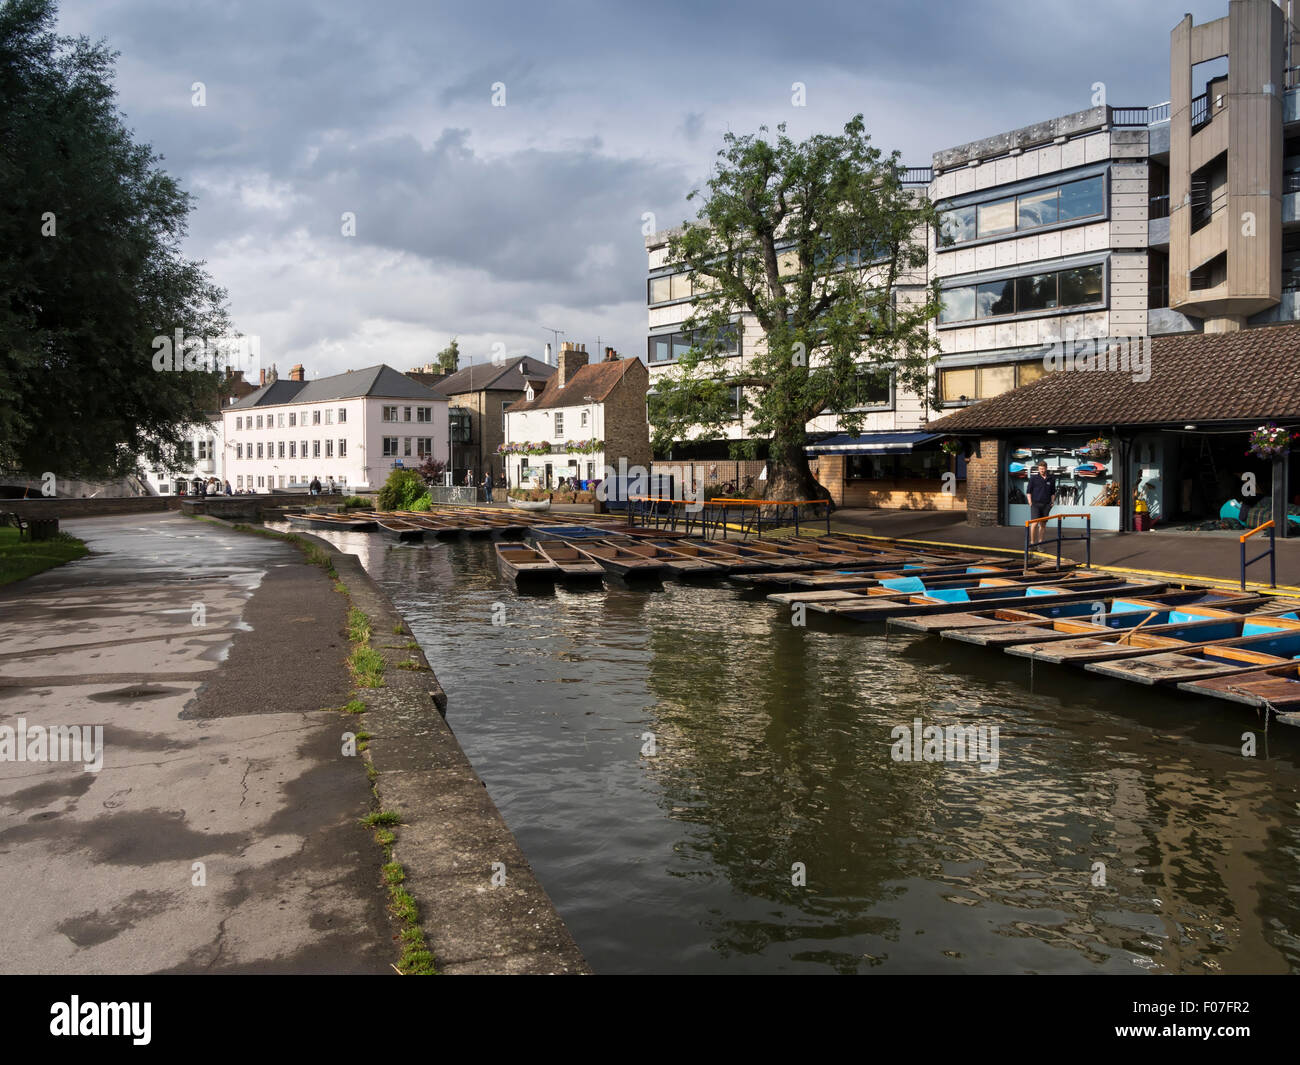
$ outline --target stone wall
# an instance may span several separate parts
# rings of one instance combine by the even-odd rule
[[[0,511],[16,513],[25,518],[56,518],[65,520],[79,518],[157,512],[180,509],[181,497],[136,496],[132,497],[77,498],[62,497],[19,499],[0,499]]]
[[[995,526],[999,524],[1000,499],[1000,474],[1003,464],[1004,442],[991,438],[984,438],[978,442],[976,450],[967,461],[967,523],[972,526]]]

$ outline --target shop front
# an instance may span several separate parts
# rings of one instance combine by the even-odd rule
[[[929,432],[885,432],[855,436],[840,433],[806,447],[816,479],[826,488],[837,506],[855,508],[958,510],[965,509],[965,457],[943,451],[941,438]]]

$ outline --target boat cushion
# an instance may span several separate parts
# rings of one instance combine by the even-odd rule
[[[1176,609],[1169,611],[1168,619],[1168,623],[1179,623],[1183,624],[1198,621],[1208,620],[1205,614],[1190,613]]]
[[[950,589],[937,589],[931,590],[927,593],[930,598],[945,602],[964,602],[969,601],[969,596],[966,590],[962,588],[952,588]]]
[[[996,568],[985,566],[968,566],[966,570],[967,573],[981,573],[994,572]]]
[[[1025,593],[1026,597],[1037,596],[1056,595],[1061,593],[1058,589],[1031,586],[1025,589]]]
[[[1246,636],[1260,635],[1282,631],[1294,631],[1290,626],[1269,624],[1267,621],[1259,620],[1257,621],[1248,621],[1243,624],[1241,635]]]
[[[1124,613],[1128,613],[1140,611],[1150,611],[1153,607],[1135,601],[1119,599],[1114,599],[1110,609],[1111,614]]]
[[[900,592],[926,592],[925,584],[919,577],[912,577],[890,578],[880,582],[881,586]]]

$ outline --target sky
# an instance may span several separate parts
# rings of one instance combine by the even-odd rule
[[[59,31],[104,40],[119,54],[116,85],[126,123],[197,200],[184,248],[226,289],[237,330],[260,339],[262,365],[304,365],[310,378],[384,362],[404,371],[431,360],[455,335],[466,366],[504,355],[538,355],[555,337],[645,358],[645,228],[678,225],[698,210],[685,196],[705,182],[724,134],[786,124],[793,138],[836,131],[860,111],[875,144],[913,165],[930,165],[932,152],[1090,106],[1099,82],[1112,106],[1140,106],[1168,100],[1168,33],[1190,8],[1197,23],[1226,15],[1227,0],[1021,0],[687,3],[632,4],[490,0],[452,5],[416,0],[62,0]]]

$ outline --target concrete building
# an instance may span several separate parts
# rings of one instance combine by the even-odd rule
[[[505,409],[506,434],[500,448],[508,486],[552,488],[561,477],[586,482],[604,480],[623,463],[649,470],[651,456],[646,406],[648,371],[641,359],[620,357],[609,347],[602,362],[589,363],[585,345],[563,342],[554,372],[540,389],[530,380],[523,398]]]
[[[273,380],[246,397],[223,408],[225,472],[235,491],[303,491],[313,478],[353,490],[378,489],[393,469],[419,466],[429,457],[447,462],[449,455],[448,397],[383,364],[307,382],[303,366],[294,366],[288,379]]]
[[[207,481],[214,476],[224,485],[225,475],[224,450],[224,419],[219,411],[207,416],[206,424],[193,428],[185,439],[177,442],[178,467],[172,470],[142,467],[141,476],[148,486],[149,494],[162,495],[191,494],[195,480]]]
[[[1225,17],[1197,26],[1188,15],[1170,32],[1170,100],[1142,107],[1096,106],[935,152],[930,168],[912,170],[941,214],[940,232],[930,234],[926,277],[942,283],[944,307],[933,328],[938,355],[932,380],[939,411],[923,412],[920,398],[882,389],[866,433],[850,439],[822,423],[806,426],[819,478],[837,502],[851,505],[966,506],[966,462],[937,453],[944,415],[1031,384],[1054,370],[1095,369],[1096,353],[1140,381],[1151,377],[1152,337],[1236,331],[1300,318],[1300,95],[1294,62],[1297,30],[1274,0],[1231,0]],[[1203,432],[1190,413],[1176,434],[1164,433],[1144,455],[1145,482],[1182,483],[1187,468],[1231,469],[1246,447],[1237,431]],[[1019,523],[1028,513],[1015,470],[1050,454],[1054,466],[1081,465],[1107,426],[1066,433],[1025,426],[999,475],[997,521]],[[666,256],[668,232],[649,239],[649,354],[652,382],[690,341],[674,332],[691,307]],[[1088,478],[1069,476],[1071,506],[1092,512],[1095,528],[1124,528],[1131,517],[1125,472],[1115,466],[1118,449]],[[1204,490],[1165,499],[1166,517],[1218,513],[1206,477]],[[939,491],[944,472],[956,473],[956,492]],[[1218,348],[1192,346],[1214,359]],[[741,319],[737,344],[749,337]]]

